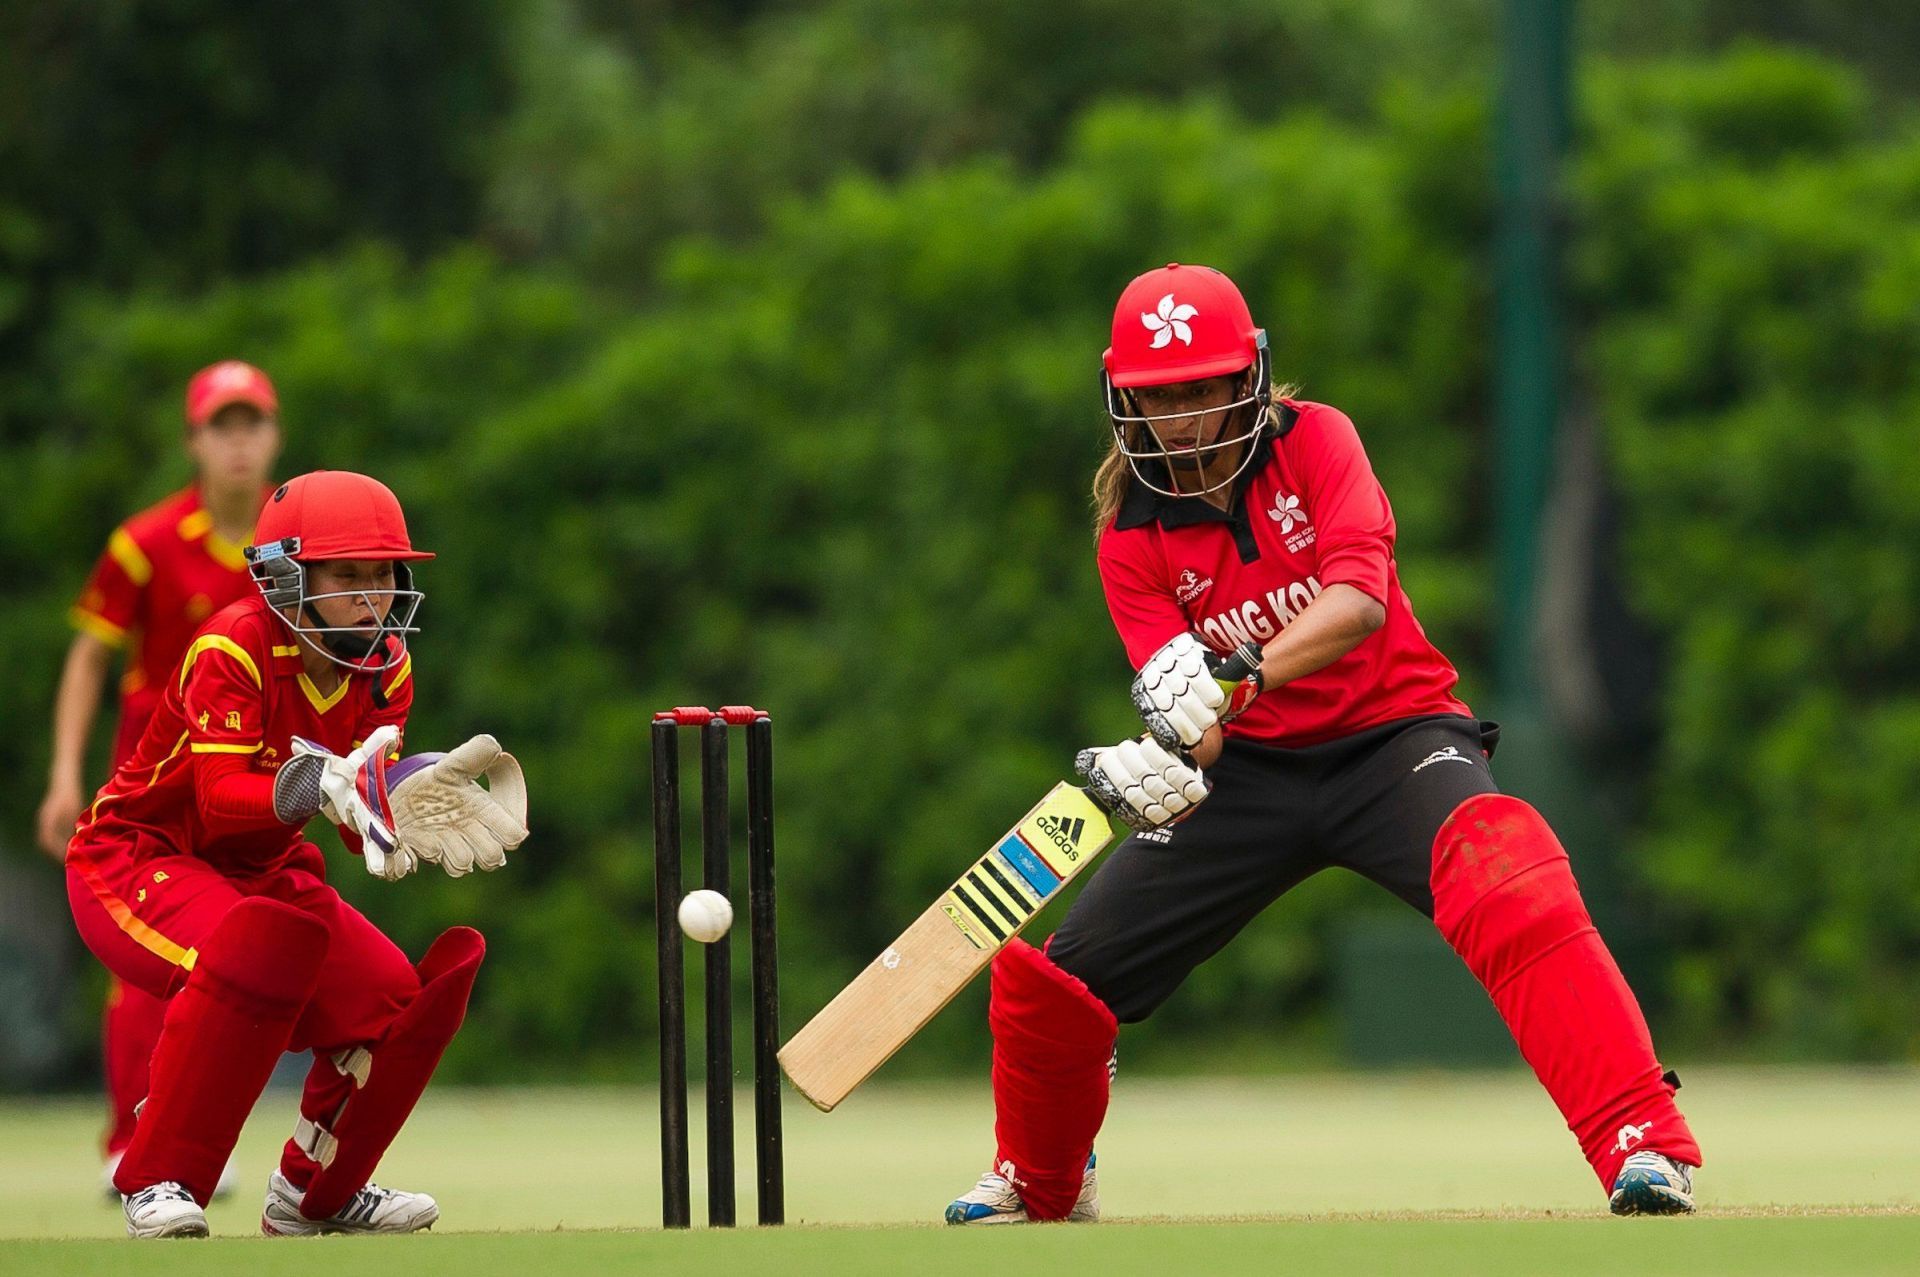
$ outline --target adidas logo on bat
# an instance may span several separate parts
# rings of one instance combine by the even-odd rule
[[[1043,833],[1071,860],[1078,860],[1078,845],[1084,832],[1086,822],[1083,817],[1063,818],[1043,814],[1034,824]]]

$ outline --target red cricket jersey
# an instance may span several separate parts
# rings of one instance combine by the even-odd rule
[[[1230,735],[1281,746],[1304,746],[1342,737],[1380,723],[1419,715],[1471,713],[1453,693],[1458,673],[1425,636],[1400,585],[1393,555],[1395,527],[1391,509],[1348,416],[1325,404],[1284,400],[1281,436],[1266,445],[1240,480],[1226,512],[1198,498],[1165,498],[1132,481],[1114,522],[1100,536],[1097,558],[1109,609],[1135,669],[1175,636],[1190,631],[1221,656],[1248,639],[1262,644],[1284,628],[1327,587],[1340,582],[1360,589],[1386,607],[1386,623],[1351,651],[1321,670],[1266,692],[1224,730]]]
[[[245,755],[258,772],[273,773],[288,758],[291,736],[299,735],[344,756],[380,724],[403,727],[412,700],[411,655],[383,674],[353,673],[326,697],[307,679],[291,629],[256,595],[219,611],[193,638],[177,671],[167,676],[158,705],[132,756],[119,767],[80,822],[74,846],[130,845],[135,856],[194,854],[237,876],[264,873],[277,868],[304,839],[300,828],[280,825],[230,835],[212,831],[197,805],[194,772],[198,760],[220,755]]]
[[[69,616],[74,625],[117,648],[131,642],[120,686],[120,712],[112,758],[114,767],[127,759],[160,699],[166,679],[177,666],[192,636],[214,612],[255,592],[239,547],[219,535],[196,487],[189,487],[133,516],[115,530]]]

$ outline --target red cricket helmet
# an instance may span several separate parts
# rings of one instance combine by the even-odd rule
[[[302,543],[290,556],[302,562],[345,559],[390,560],[425,560],[435,555],[412,548],[401,505],[393,492],[378,480],[355,472],[321,470],[302,475],[280,486],[265,503],[256,525],[255,546],[294,537]]]
[[[189,382],[185,398],[185,415],[188,426],[197,428],[208,424],[221,409],[236,403],[249,404],[268,416],[276,415],[278,406],[277,395],[269,378],[258,368],[242,361],[228,360],[211,365],[199,371]]]
[[[1231,279],[1214,268],[1172,263],[1136,277],[1120,295],[1113,320],[1112,343],[1103,355],[1110,383],[1121,388],[1196,380],[1240,372],[1256,363],[1265,344],[1264,332],[1254,324],[1246,301]]]
[[[251,575],[271,608],[299,635],[309,638],[324,656],[355,671],[383,670],[398,664],[405,654],[405,644],[388,638],[418,632],[413,622],[424,595],[414,587],[408,562],[435,557],[412,546],[400,503],[389,487],[368,476],[346,471],[315,471],[282,484],[267,501],[257,521],[253,544],[245,551]],[[394,590],[307,593],[307,564],[331,560],[393,561]],[[319,598],[360,597],[380,620],[372,627],[327,626],[312,605]],[[374,594],[392,596],[385,616],[371,602]],[[381,664],[369,661],[377,650],[384,655]],[[290,608],[298,620],[284,616]]]
[[[1210,267],[1172,263],[1134,278],[1121,293],[1113,318],[1111,343],[1103,355],[1103,389],[1116,442],[1138,482],[1166,496],[1201,496],[1232,484],[1246,470],[1271,420],[1271,372],[1266,332],[1254,324],[1244,296],[1228,276]],[[1165,385],[1244,373],[1252,371],[1246,395],[1223,407],[1231,414],[1244,415],[1246,427],[1210,444],[1171,449],[1161,444],[1154,423],[1188,417],[1194,414],[1142,415],[1128,391],[1136,387]],[[1181,490],[1172,476],[1174,463],[1203,467],[1216,453],[1245,446],[1244,455],[1232,473],[1219,481],[1191,491]]]

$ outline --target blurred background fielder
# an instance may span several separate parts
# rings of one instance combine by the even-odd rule
[[[240,361],[223,361],[196,372],[185,394],[186,450],[194,463],[195,483],[134,516],[114,530],[70,614],[75,630],[55,695],[49,783],[37,814],[37,840],[48,854],[62,859],[90,788],[85,783],[86,750],[116,650],[125,652],[108,771],[115,770],[132,754],[196,630],[216,611],[254,592],[243,557],[281,445],[277,393],[264,372]],[[132,1135],[134,1108],[147,1093],[149,1063],[165,1006],[143,990],[110,976],[101,1025],[101,1055],[109,1110],[103,1178],[111,1193],[113,1173]],[[230,1167],[219,1181],[219,1192],[232,1187]]]

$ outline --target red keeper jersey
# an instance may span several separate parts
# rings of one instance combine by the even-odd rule
[[[1098,564],[1110,612],[1135,669],[1172,638],[1189,630],[1221,656],[1248,640],[1264,645],[1329,586],[1344,582],[1384,605],[1385,625],[1331,665],[1263,694],[1225,730],[1229,735],[1280,746],[1304,746],[1342,737],[1380,723],[1419,715],[1471,713],[1453,693],[1458,673],[1425,635],[1399,582],[1393,551],[1396,524],[1350,418],[1326,404],[1281,400],[1283,434],[1267,443],[1238,482],[1225,512],[1198,498],[1166,498],[1131,480],[1120,510],[1098,540]]]
[[[197,807],[194,772],[197,760],[214,755],[246,755],[261,772],[274,773],[289,755],[291,737],[298,735],[344,756],[377,727],[389,723],[403,728],[412,697],[410,653],[392,670],[351,674],[328,696],[306,677],[292,631],[257,593],[218,612],[191,641],[177,670],[167,677],[158,705],[133,754],[118,769],[79,823],[79,837],[90,844],[131,843],[135,856],[194,854],[235,875],[267,872],[278,867],[303,840],[302,829],[280,825],[236,835],[212,836]]]
[[[188,487],[132,517],[115,530],[69,615],[74,625],[115,647],[129,647],[120,687],[120,717],[112,759],[115,766],[127,758],[161,697],[166,678],[178,665],[193,635],[217,610],[255,593],[240,548],[219,535],[196,487]]]

